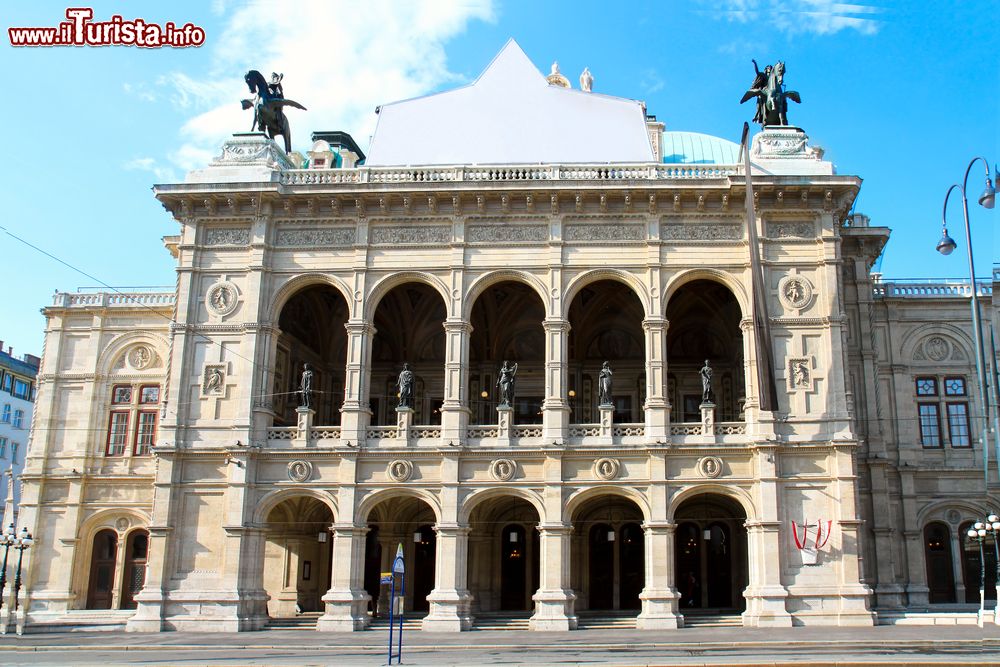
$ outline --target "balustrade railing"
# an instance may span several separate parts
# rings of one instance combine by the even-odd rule
[[[294,426],[290,427],[276,427],[268,429],[267,436],[269,440],[291,440],[297,437],[298,429]]]
[[[410,437],[415,439],[420,438],[441,438],[441,427],[435,425],[431,426],[423,425],[413,426],[410,429]]]
[[[310,439],[317,440],[339,439],[341,436],[341,427],[322,426],[312,428],[309,433]]]
[[[53,297],[53,305],[59,307],[79,308],[96,307],[123,307],[134,306],[138,307],[173,306],[176,300],[176,295],[172,292],[57,292]]]
[[[971,291],[968,281],[878,281],[873,284],[873,295],[877,298],[893,297],[916,298],[943,298],[950,297],[969,298]],[[992,283],[981,279],[976,280],[977,296],[991,296],[993,292]]]
[[[398,437],[399,430],[397,426],[375,426],[367,428],[366,435],[367,439],[379,439],[390,438],[394,439]]]

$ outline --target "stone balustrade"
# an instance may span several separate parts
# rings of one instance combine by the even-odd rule
[[[914,298],[948,298],[952,297],[969,299],[970,291],[969,281],[951,280],[949,281],[892,281],[888,282],[878,281],[873,284],[873,295],[877,298],[893,298],[897,297]],[[984,297],[993,296],[993,287],[991,282],[977,278],[976,284],[977,290],[977,296]]]
[[[118,307],[150,307],[173,306],[176,301],[175,292],[58,292],[53,295],[53,306],[67,308],[95,308]]]

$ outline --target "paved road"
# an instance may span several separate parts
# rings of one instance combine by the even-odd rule
[[[871,628],[804,628],[761,630],[736,628],[696,628],[670,632],[606,631],[596,630],[568,633],[479,632],[455,634],[406,633],[403,665],[505,665],[556,665],[560,667],[604,665],[799,665],[986,665],[1000,665],[1000,629],[963,626],[881,627]],[[385,664],[385,631],[346,634],[291,630],[236,634],[172,633],[150,634],[100,633],[71,633],[0,638],[0,664],[37,665],[299,665],[373,666]]]

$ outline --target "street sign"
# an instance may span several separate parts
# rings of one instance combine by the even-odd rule
[[[391,572],[382,572],[380,575],[380,584],[384,584],[387,585],[392,583],[393,573]]]
[[[398,544],[397,550],[395,558],[393,564],[393,572],[401,574],[405,572],[405,568],[403,556],[403,549],[402,544]]]
[[[393,658],[397,658],[397,664],[401,663],[402,642],[405,590],[405,570],[402,543],[399,542],[391,573],[383,573],[383,578],[388,574],[390,585],[389,625],[388,646],[388,664],[392,665]],[[393,652],[393,644],[394,622],[398,618],[398,643],[396,653]],[[396,578],[394,574],[399,574],[399,593],[397,598],[396,589]]]

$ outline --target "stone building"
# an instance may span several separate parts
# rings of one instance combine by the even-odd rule
[[[968,319],[956,289],[914,295],[874,280],[869,271],[889,232],[849,214],[861,179],[838,174],[797,128],[771,128],[755,135],[751,150],[757,230],[769,329],[755,325],[752,250],[744,208],[747,186],[736,143],[695,133],[667,131],[637,102],[551,83],[511,41],[475,83],[453,91],[383,106],[368,156],[344,133],[316,133],[309,154],[287,156],[261,135],[233,135],[212,164],[154,192],[181,228],[163,241],[178,263],[175,293],[58,294],[49,307],[36,430],[24,479],[24,512],[35,537],[27,589],[29,628],[125,624],[130,631],[260,629],[285,617],[314,618],[319,630],[364,630],[381,608],[379,580],[401,544],[407,568],[406,605],[429,630],[461,631],[487,619],[542,630],[573,629],[596,617],[620,616],[644,629],[673,629],[699,613],[730,614],[747,626],[871,625],[881,612],[923,609],[947,599],[927,582],[926,537],[945,527],[957,594],[961,573],[957,523],[985,510]],[[920,444],[914,381],[937,377],[942,416],[958,401],[967,405],[967,432]],[[758,351],[769,343],[778,405],[763,411]],[[503,363],[517,364],[511,401],[500,401]],[[411,405],[398,408],[402,364],[413,372]],[[609,402],[600,400],[600,372],[606,360],[613,372]],[[946,391],[956,377],[966,384],[960,401]],[[701,376],[707,360],[712,372],[707,394]],[[997,320],[987,284],[982,301]],[[300,391],[308,363],[310,392]]]
[[[41,359],[28,353],[20,357],[14,356],[12,346],[5,351],[3,341],[0,341],[0,483],[0,492],[4,501],[0,525],[4,527],[17,522],[17,512],[19,497],[19,487],[13,482],[23,471],[33,412],[36,386],[36,379]]]

